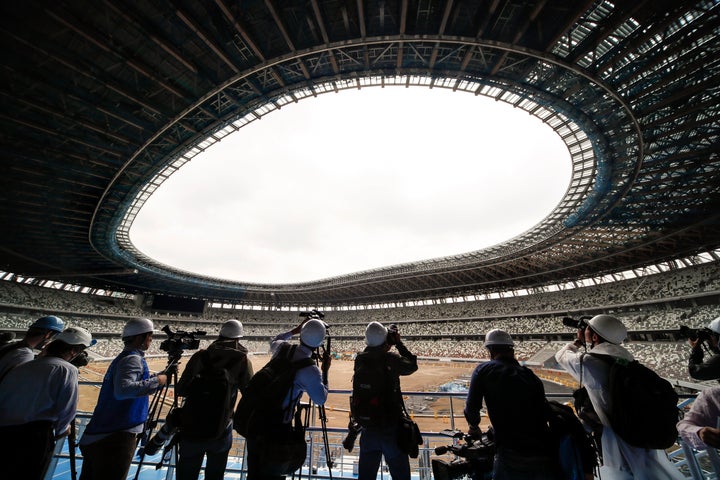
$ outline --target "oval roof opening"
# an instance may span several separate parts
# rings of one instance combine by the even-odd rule
[[[502,242],[531,229],[555,208],[566,192],[571,176],[571,160],[566,146],[552,129],[521,109],[483,97],[441,89],[389,87],[342,91],[289,105],[221,140],[170,177],[144,204],[130,229],[132,243],[143,253],[167,265],[198,274],[244,282],[278,284],[306,282],[369,269],[474,251]]]

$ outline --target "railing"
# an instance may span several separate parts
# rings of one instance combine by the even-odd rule
[[[448,429],[466,430],[467,426],[462,415],[466,393],[462,392],[405,392],[409,411],[423,431],[424,444],[420,446],[418,459],[410,459],[413,480],[428,480],[432,478],[431,459],[436,457],[434,447],[453,443],[453,439],[440,433],[440,429],[427,428],[429,424],[443,426]],[[295,478],[320,479],[357,479],[358,444],[350,453],[343,448],[342,442],[347,433],[347,427],[327,426],[327,436],[332,468],[328,469],[322,430],[317,414],[317,409],[313,409],[308,426],[308,452],[304,466],[295,474]],[[680,441],[668,451],[668,455],[675,465],[686,477],[695,480],[720,479],[720,459],[715,451],[697,451]],[[175,480],[175,450],[170,450],[168,460],[158,467],[162,453],[143,458],[139,475],[137,471],[141,460],[135,456],[127,479],[152,480]],[[71,457],[67,443],[64,439],[58,442],[53,460],[46,476],[46,480],[71,480]],[[224,478],[244,480],[247,474],[245,463],[245,439],[235,435]],[[414,409],[414,397],[448,397],[448,408],[442,412],[425,412]],[[80,439],[91,414],[78,414],[76,421],[78,434]],[[547,397],[563,401],[570,400],[567,394],[548,393]],[[383,461],[377,478],[390,478]],[[79,477],[82,461],[81,453],[76,451],[76,469]],[[331,395],[349,395],[349,390],[332,390]],[[692,402],[692,398],[686,398],[680,407]],[[335,413],[346,414],[343,410],[334,409]],[[442,458],[451,459],[452,454],[446,454]]]

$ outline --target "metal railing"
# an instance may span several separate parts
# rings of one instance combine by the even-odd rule
[[[429,423],[446,426],[449,430],[468,428],[462,415],[466,392],[404,392],[409,413],[421,427],[424,443],[420,446],[418,458],[410,460],[413,480],[428,480],[432,478],[431,459],[437,457],[434,452],[436,446],[447,445],[455,441],[437,429],[423,428]],[[327,436],[332,468],[328,468],[322,431],[317,413],[314,407],[307,430],[308,453],[304,465],[293,477],[300,479],[357,479],[358,445],[349,453],[341,444],[347,433],[347,427],[327,426]],[[685,477],[695,480],[720,480],[720,458],[715,450],[697,451],[678,439],[678,444],[668,450],[668,456]],[[168,459],[158,467],[161,453],[144,458],[138,480],[175,480],[175,450],[170,450]],[[55,454],[47,473],[46,480],[71,480],[70,469],[71,457],[66,439],[62,439],[57,443]],[[245,463],[246,453],[245,439],[235,434],[224,478],[244,480],[247,474]],[[413,399],[419,398],[447,398],[447,408],[441,410],[425,411],[415,408],[415,404],[423,404]],[[80,439],[91,414],[79,413],[76,419],[77,431]],[[140,462],[136,455],[127,478],[134,479]],[[548,393],[547,398],[563,401],[571,399],[568,394]],[[390,479],[384,460],[376,478]],[[350,395],[350,390],[330,390],[331,395]],[[77,451],[76,458],[78,477],[81,469],[82,455]],[[679,407],[683,407],[693,401],[692,397],[684,399]],[[333,412],[344,414],[343,410],[334,409]],[[452,459],[452,454],[445,454],[445,459]]]

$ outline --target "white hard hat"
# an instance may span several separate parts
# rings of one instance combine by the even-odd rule
[[[491,346],[514,346],[514,343],[510,334],[502,330],[498,329],[493,329],[486,334],[484,344],[486,347]]]
[[[610,315],[601,314],[595,316],[588,321],[588,325],[601,337],[607,341],[614,344],[619,344],[623,342],[627,336],[627,329],[619,319]]]
[[[326,331],[325,323],[316,319],[309,319],[302,327],[300,334],[300,338],[301,342],[309,347],[314,348],[318,347],[322,344],[325,337]]]
[[[98,342],[94,338],[93,340],[91,333],[87,330],[80,327],[70,326],[56,336],[55,339],[63,342],[69,345],[82,345],[86,347],[90,347]]]
[[[720,334],[720,317],[713,319],[708,325],[707,328],[713,332],[717,334]]]
[[[136,318],[128,321],[125,325],[122,332],[122,338],[130,337],[146,333],[154,332],[154,326],[152,321],[148,319],[144,318]]]
[[[368,324],[365,331],[365,342],[367,346],[374,347],[379,346],[385,343],[387,339],[387,328],[380,323],[373,321]]]
[[[233,339],[239,338],[243,336],[243,326],[239,320],[232,319],[225,322],[222,326],[219,332],[220,336]]]

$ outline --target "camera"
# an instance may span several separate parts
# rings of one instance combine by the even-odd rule
[[[433,478],[440,480],[454,480],[464,478],[471,478],[477,480],[491,479],[496,449],[492,428],[481,435],[479,439],[474,439],[470,436],[459,431],[445,430],[439,433],[455,438],[461,439],[464,443],[436,447],[434,451],[435,455],[442,455],[450,452],[456,456],[453,460],[435,458],[431,460]]]
[[[167,451],[171,448],[177,440],[175,436],[180,425],[180,408],[173,408],[167,415],[165,421],[161,428],[148,440],[144,448],[144,454],[151,456],[155,455],[167,442]]]
[[[578,319],[571,317],[564,317],[562,320],[563,325],[576,329],[580,329],[584,330],[588,325],[587,321],[593,317],[591,316],[582,316]]]
[[[398,331],[398,327],[396,324],[392,324],[387,327],[387,335],[386,339],[387,343],[391,346],[396,344],[397,342]]]
[[[712,332],[708,328],[694,329],[684,325],[680,325],[678,333],[679,337],[683,339],[688,339],[693,341],[700,340],[701,342],[710,340]]]
[[[350,419],[348,426],[348,434],[342,442],[343,448],[349,452],[352,452],[357,438],[361,430],[360,426],[354,419]]]
[[[169,325],[164,326],[161,330],[166,333],[168,338],[160,343],[160,349],[166,352],[173,353],[180,353],[184,350],[198,350],[201,341],[195,337],[206,335],[206,332],[197,330],[193,332],[179,331],[173,332]]]
[[[301,317],[305,317],[309,319],[323,319],[325,315],[321,312],[315,309],[313,309],[314,310],[300,312],[299,315]]]
[[[90,361],[89,355],[87,351],[83,350],[83,351],[73,358],[70,362],[73,365],[78,368],[83,367],[88,365]]]

